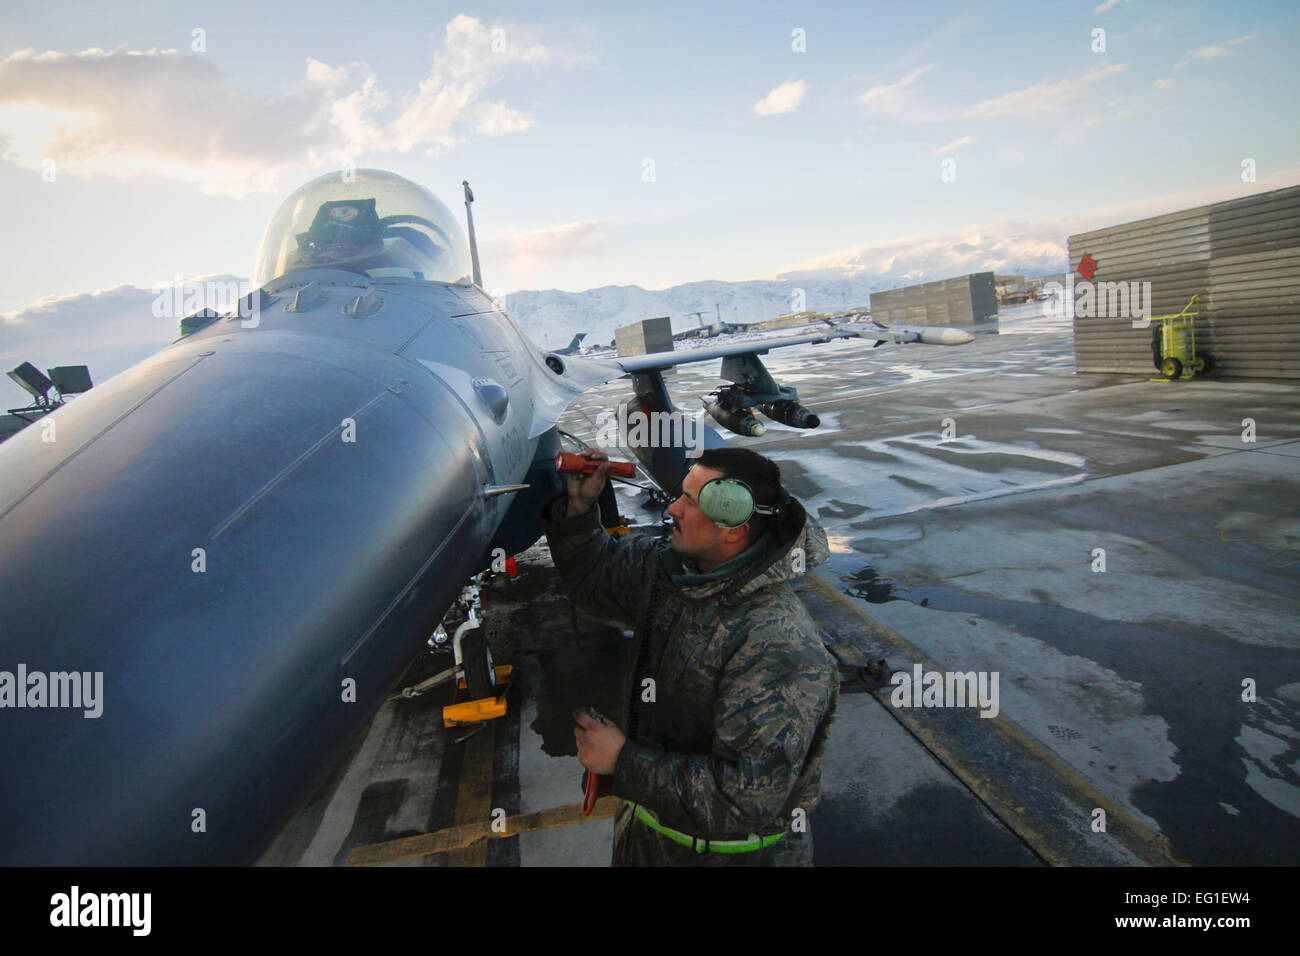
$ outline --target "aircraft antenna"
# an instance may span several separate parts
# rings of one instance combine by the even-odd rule
[[[475,285],[482,289],[481,273],[471,206],[475,198],[466,179],[463,183],[467,220],[469,244],[472,268],[472,277]]]

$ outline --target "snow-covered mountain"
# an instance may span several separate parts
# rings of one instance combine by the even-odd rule
[[[587,331],[586,346],[611,343],[616,327],[656,316],[670,316],[674,332],[719,319],[726,322],[755,322],[801,311],[832,312],[859,307],[866,310],[872,292],[951,276],[942,274],[906,279],[890,275],[847,278],[807,277],[792,279],[733,282],[707,281],[688,283],[661,290],[648,290],[635,286],[608,286],[576,293],[556,290],[515,292],[505,297],[504,306],[521,326],[542,347],[559,347],[568,343],[575,332]],[[1050,266],[1021,273],[1034,277],[1064,270]],[[703,317],[691,315],[703,311]]]
[[[575,332],[588,331],[584,345],[606,344],[613,340],[615,328],[647,318],[669,315],[675,332],[720,319],[726,322],[753,322],[799,311],[837,311],[846,307],[867,306],[871,292],[883,287],[878,282],[852,279],[793,282],[767,279],[742,282],[701,281],[650,291],[636,286],[608,286],[576,293],[555,290],[515,292],[505,297],[505,307],[520,325],[540,345],[553,348],[567,343]],[[702,318],[691,315],[702,311]]]

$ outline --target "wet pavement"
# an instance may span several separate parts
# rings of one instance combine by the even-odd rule
[[[826,527],[834,553],[802,593],[845,669],[882,657],[894,668],[997,674],[997,717],[981,718],[973,708],[892,706],[890,688],[864,693],[846,682],[824,766],[822,802],[810,814],[818,865],[1293,864],[1300,861],[1300,509],[1300,404],[1295,383],[1250,381],[1151,382],[1136,375],[1074,375],[1070,331],[1029,306],[1005,314],[1000,333],[954,348],[838,342],[771,352],[763,359],[778,382],[794,385],[824,425],[808,433],[773,424],[760,439],[728,439],[777,459],[789,488]],[[454,825],[469,755],[491,779],[489,808],[528,814],[581,799],[568,712],[584,702],[614,714],[628,640],[625,622],[601,621],[569,608],[542,545],[522,556],[523,575],[489,595],[489,635],[498,659],[516,665],[510,712],[475,745],[442,728],[433,696],[384,705],[366,738],[266,856],[264,863],[340,864],[354,847]],[[602,820],[487,841],[487,865],[607,865],[611,822]],[[631,395],[626,379],[585,395],[560,425],[592,442],[597,414]],[[716,360],[678,369],[668,383],[677,405],[688,410],[719,384]],[[619,494],[624,513],[653,524],[636,491]],[[445,665],[431,655],[414,664],[408,683]],[[407,865],[446,865],[447,853],[404,860]]]

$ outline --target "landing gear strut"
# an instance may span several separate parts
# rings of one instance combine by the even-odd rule
[[[482,573],[474,576],[462,590],[455,607],[465,614],[465,620],[457,627],[451,640],[455,665],[420,683],[403,689],[394,699],[416,697],[433,688],[454,680],[458,696],[466,698],[443,708],[444,725],[448,727],[478,723],[504,715],[506,711],[506,699],[512,667],[508,665],[496,666],[480,619],[486,575]],[[449,639],[444,624],[440,623],[428,642],[432,648],[444,646]]]

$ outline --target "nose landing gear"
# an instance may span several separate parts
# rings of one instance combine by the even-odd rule
[[[416,697],[433,688],[454,680],[458,701],[443,708],[443,726],[450,727],[478,724],[504,715],[512,670],[511,665],[495,665],[480,617],[486,574],[477,574],[463,589],[455,607],[466,619],[457,627],[451,640],[455,665],[413,686],[405,688],[394,697],[407,698]],[[429,641],[431,647],[442,647],[449,640],[444,624],[440,623]]]

